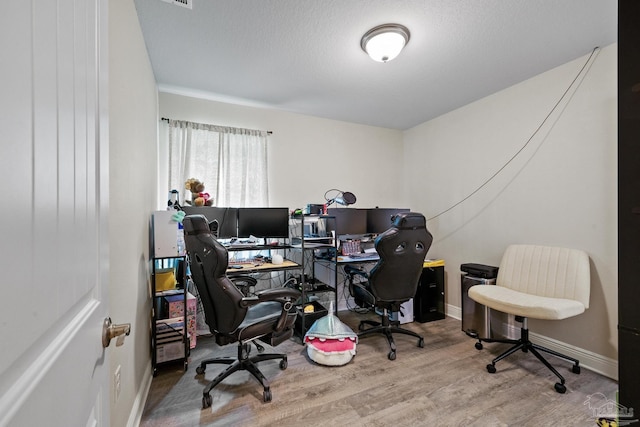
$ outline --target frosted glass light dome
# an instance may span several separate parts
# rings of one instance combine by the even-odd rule
[[[387,62],[397,57],[409,40],[410,36],[409,30],[404,26],[397,24],[385,24],[376,27],[368,31],[361,39],[361,47],[372,59],[378,62]]]

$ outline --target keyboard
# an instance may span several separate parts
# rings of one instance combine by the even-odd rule
[[[371,253],[359,253],[348,255],[350,258],[361,259],[378,259],[379,255],[375,252]]]
[[[234,259],[228,261],[228,265],[252,265],[256,263],[256,261],[255,260],[243,259]]]

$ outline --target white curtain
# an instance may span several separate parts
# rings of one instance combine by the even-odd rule
[[[185,189],[185,182],[190,178],[196,178],[205,184],[205,190],[213,199],[213,206],[242,207],[269,207],[267,161],[267,144],[268,132],[255,130],[211,125],[175,120],[169,120],[168,130],[169,152],[168,184],[170,189],[177,189],[180,193],[180,201],[183,205],[185,200],[190,200],[191,193]]]

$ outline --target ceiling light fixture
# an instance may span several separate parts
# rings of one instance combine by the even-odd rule
[[[361,48],[374,60],[378,62],[387,62],[395,58],[409,41],[410,37],[410,31],[405,27],[398,24],[384,24],[373,28],[363,35],[361,42]]]

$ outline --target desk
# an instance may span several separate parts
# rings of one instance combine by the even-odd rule
[[[261,272],[278,271],[292,269],[299,269],[301,265],[290,260],[284,260],[282,264],[263,263],[257,262],[254,264],[235,264],[243,268],[227,268],[226,273],[231,276],[235,274],[244,274],[248,273]]]
[[[249,263],[232,264],[231,261],[225,273],[230,276],[241,274],[258,273],[287,270],[292,269],[300,269],[301,265],[285,258],[282,264],[275,264],[264,262],[260,260],[248,261]],[[226,245],[225,247],[229,253],[235,252],[268,251],[282,250],[286,251],[292,248],[289,244],[272,244],[262,245],[239,243]],[[233,264],[237,268],[232,268]],[[282,255],[286,256],[286,252]]]
[[[380,258],[377,253],[372,253],[368,254],[361,254],[367,256],[346,256],[342,255],[337,257],[338,264],[362,263],[369,262],[377,262]]]
[[[424,261],[422,271],[415,296],[413,300],[413,309],[414,321],[423,323],[445,318],[445,279],[444,270],[445,262],[441,259],[433,260],[429,259]],[[352,264],[371,264],[376,263],[379,258],[374,254],[376,258],[370,258],[339,256],[337,259],[317,261],[328,267]],[[335,282],[330,281],[336,271],[330,271],[327,267],[325,277],[321,280],[335,286]],[[339,310],[347,307],[338,307],[338,302],[336,297],[336,306]]]
[[[342,272],[342,267],[351,264],[366,264],[373,265],[379,261],[379,255],[376,253],[372,253],[367,257],[355,257],[340,255],[336,257],[324,258],[318,258],[314,259],[314,277],[323,283],[327,284],[330,288],[335,290],[334,307],[336,315],[340,310],[347,310],[349,306],[344,298],[348,298],[348,291],[344,292],[341,288],[346,282]]]

